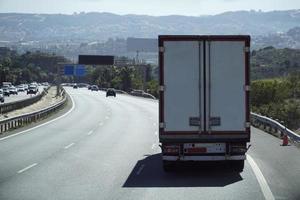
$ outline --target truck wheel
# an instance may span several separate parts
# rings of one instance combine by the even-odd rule
[[[244,168],[244,160],[238,160],[236,161],[230,161],[233,163],[231,163],[234,170],[238,172],[242,172]]]
[[[166,172],[170,172],[174,170],[174,163],[173,163],[170,161],[163,161],[163,170]]]

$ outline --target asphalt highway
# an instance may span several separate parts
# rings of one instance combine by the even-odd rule
[[[251,147],[248,153],[244,171],[240,173],[236,173],[222,165],[184,166],[173,172],[167,174],[162,170],[158,140],[158,101],[118,94],[116,98],[112,97],[105,98],[105,92],[92,92],[84,88],[76,89],[66,88],[74,103],[70,111],[54,121],[49,121],[43,125],[18,134],[12,137],[0,139],[0,199],[19,200],[73,199],[124,199],[128,200],[141,199],[229,199],[257,200],[264,199],[300,199],[300,150],[293,146],[280,146],[281,140],[252,127]]]

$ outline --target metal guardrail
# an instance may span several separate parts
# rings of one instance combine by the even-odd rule
[[[279,133],[281,137],[285,134],[292,140],[296,142],[300,142],[300,136],[289,129],[275,120],[272,119],[265,116],[260,115],[255,113],[251,113],[251,124],[256,127],[260,127],[262,126],[264,130],[272,132],[276,134],[277,133]]]
[[[144,92],[142,93],[127,93],[133,96],[137,96],[146,98],[155,99],[157,98],[152,95],[148,93]]]
[[[21,109],[22,108],[30,105],[40,100],[47,92],[49,90],[50,86],[46,88],[41,92],[41,93],[30,98],[28,98],[21,100],[8,103],[3,103],[5,104],[0,105],[0,113],[3,114],[17,109]]]
[[[128,93],[126,91],[120,90],[115,89],[116,93],[122,94],[126,94],[134,96],[142,97],[146,98],[155,99],[157,98],[149,93],[144,92],[142,93],[136,93],[132,92]],[[107,91],[107,88],[100,88],[99,90],[103,91]]]
[[[64,89],[61,90],[61,94],[63,97],[63,99],[59,102],[53,105],[43,109],[29,113],[18,116],[5,119],[0,121],[0,134],[1,134],[9,130],[18,128],[36,121],[46,118],[49,114],[54,112],[59,109],[67,102],[67,98],[66,93]]]

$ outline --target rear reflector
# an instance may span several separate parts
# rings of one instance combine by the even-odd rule
[[[247,148],[244,146],[231,146],[231,152],[234,153],[246,153],[247,152]]]
[[[163,146],[163,152],[169,154],[178,154],[179,152],[179,146],[177,145],[165,145],[167,146]]]

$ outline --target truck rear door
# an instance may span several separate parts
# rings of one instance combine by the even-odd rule
[[[208,132],[231,133],[246,132],[246,94],[247,90],[245,64],[245,41],[207,41],[206,44],[206,78],[207,83],[206,92],[206,111],[207,109],[206,116],[207,122],[206,126]]]
[[[164,75],[164,104],[163,113],[165,127],[164,128],[165,132],[170,131],[174,133],[195,132],[201,131],[201,102],[202,104],[201,95],[201,63],[202,57],[201,53],[202,43],[201,41],[166,41],[164,44],[164,67],[163,71]]]

